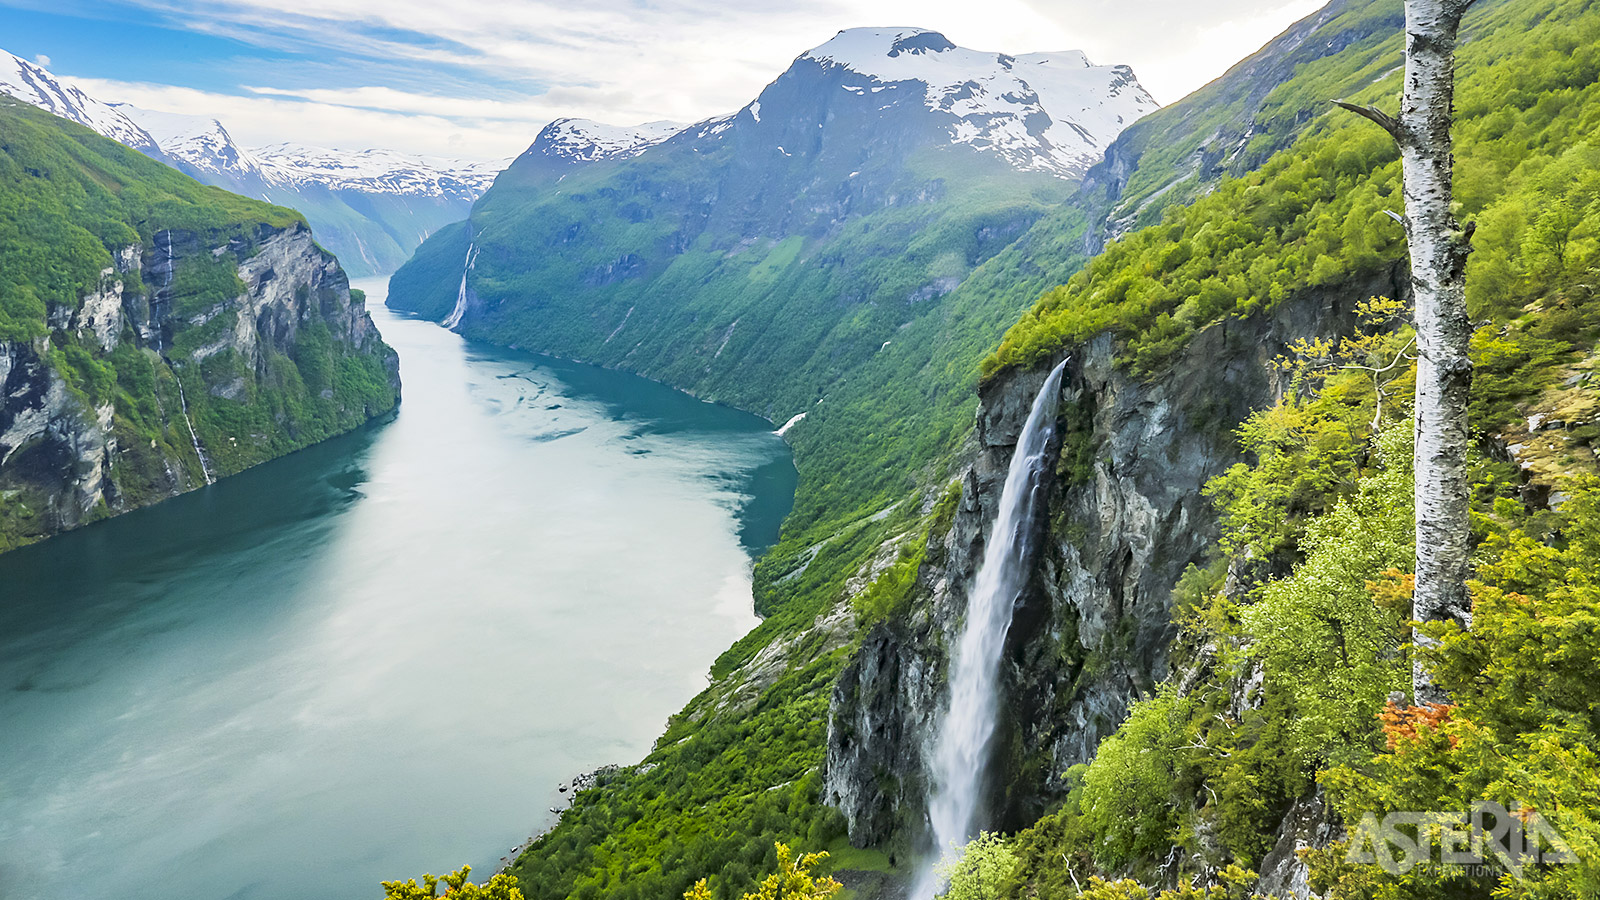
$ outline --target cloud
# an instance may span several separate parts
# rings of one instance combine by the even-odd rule
[[[330,109],[353,108],[376,114],[432,116],[505,147],[529,139],[542,125],[559,116],[581,116],[622,125],[663,119],[690,122],[737,110],[786,69],[793,58],[847,26],[891,24],[941,28],[962,45],[1017,52],[1063,49],[1064,33],[1020,0],[990,0],[978,16],[969,0],[827,0],[722,2],[718,0],[595,0],[577,5],[566,0],[497,0],[444,5],[432,0],[333,0],[296,7],[269,0],[134,0],[168,27],[226,37],[256,47],[306,58],[308,66],[262,61],[259,76],[246,72],[239,91],[212,95],[217,107],[203,110],[196,95],[171,95],[186,105],[171,111],[214,115],[238,132],[259,132],[258,123],[235,123],[223,115],[227,109],[285,110],[253,101],[301,102],[317,118]],[[367,141],[354,125],[382,122],[388,135],[401,129],[397,118],[354,117],[344,133],[295,129],[296,138],[349,145]],[[418,127],[404,148],[437,147],[437,138]],[[127,100],[145,105],[154,86],[141,85]],[[313,67],[323,83],[303,83]]]
[[[1233,64],[1253,52],[1298,20],[1310,15],[1325,5],[1325,0],[1210,0],[1201,4],[1190,0],[1106,0],[1023,0],[1039,13],[1078,36],[1092,59],[1131,64],[1143,85],[1163,103],[1171,103],[1224,73]]]
[[[40,66],[47,69],[51,66],[52,62],[50,56],[43,54],[38,54],[33,61]]]
[[[961,46],[1015,53],[1083,48],[1097,63],[1129,63],[1158,99],[1170,101],[1199,86],[1320,4],[1315,0],[881,0],[489,0],[448,5],[429,0],[331,0],[287,8],[278,0],[129,0],[168,28],[223,36],[258,50],[227,61],[240,83],[209,93],[135,82],[101,82],[105,96],[159,109],[218,117],[246,144],[290,140],[346,147],[389,146],[410,151],[499,157],[520,151],[547,121],[573,115],[622,125],[664,119],[687,123],[733,111],[752,99],[798,55],[844,28],[867,25],[937,28]]]
[[[256,147],[287,141],[342,149],[391,148],[419,154],[475,159],[504,159],[520,153],[530,142],[545,118],[537,115],[527,119],[464,116],[449,117],[424,111],[424,98],[418,98],[410,111],[366,108],[358,103],[343,103],[289,96],[239,96],[160,84],[77,78],[70,80],[92,96],[109,101],[127,102],[139,107],[219,119],[241,146]]]

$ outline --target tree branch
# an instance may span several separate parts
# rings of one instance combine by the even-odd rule
[[[1380,126],[1398,142],[1400,137],[1400,126],[1397,120],[1373,107],[1350,103],[1342,100],[1331,100],[1333,104],[1341,108],[1359,115]]]

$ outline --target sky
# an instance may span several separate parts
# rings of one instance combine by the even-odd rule
[[[1321,5],[1323,0],[454,0],[318,0],[310,5],[264,0],[0,0],[0,48],[35,61],[99,99],[220,119],[239,142],[251,148],[284,141],[349,149],[377,147],[463,159],[501,159],[516,155],[554,117],[576,116],[624,126],[663,119],[689,123],[742,108],[802,53],[850,26],[908,26],[939,30],[959,46],[1015,54],[1080,48],[1097,64],[1128,64],[1157,100],[1167,104],[1196,89]]]

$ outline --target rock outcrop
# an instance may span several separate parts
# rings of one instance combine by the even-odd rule
[[[157,231],[147,245],[121,247],[97,288],[81,297],[76,308],[53,304],[47,311],[48,334],[31,340],[0,342],[0,551],[178,494],[350,427],[394,407],[399,389],[397,357],[383,342],[340,266],[301,223],[282,229],[262,224],[252,234],[232,234],[211,247],[211,236],[178,230]],[[197,278],[235,278],[239,287],[219,303],[192,287]]]
[[[1033,823],[1063,792],[1065,770],[1091,758],[1099,744],[1126,716],[1130,703],[1170,675],[1171,589],[1188,565],[1206,563],[1219,534],[1215,514],[1201,491],[1206,482],[1240,459],[1232,429],[1254,410],[1274,402],[1284,388],[1273,362],[1296,337],[1330,335],[1353,327],[1355,304],[1375,294],[1404,296],[1404,279],[1388,270],[1363,282],[1301,294],[1267,314],[1217,324],[1200,332],[1168,369],[1149,379],[1136,378],[1117,362],[1115,342],[1105,334],[1071,350],[1060,415],[1061,453],[1040,527],[1048,532],[1029,584],[1018,601],[1001,666],[1004,715],[993,742],[987,827],[1010,830]],[[1008,370],[981,388],[973,460],[962,476],[962,498],[951,529],[931,541],[919,579],[921,598],[908,615],[874,627],[841,677],[832,699],[825,778],[825,798],[844,813],[854,845],[916,847],[924,838],[926,789],[923,758],[943,704],[947,650],[957,634],[1016,440],[1032,399],[1058,357],[1027,371]]]

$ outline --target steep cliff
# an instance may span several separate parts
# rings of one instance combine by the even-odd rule
[[[1019,600],[1005,646],[1002,682],[1004,716],[994,737],[987,827],[1013,830],[1032,823],[1064,793],[1063,772],[1091,758],[1099,744],[1125,718],[1130,703],[1170,675],[1173,587],[1188,566],[1210,563],[1219,527],[1202,487],[1240,458],[1231,430],[1255,409],[1270,404],[1284,389],[1274,362],[1294,339],[1342,333],[1353,325],[1355,305],[1371,295],[1403,295],[1404,279],[1394,268],[1371,280],[1304,292],[1267,314],[1219,323],[1202,331],[1169,367],[1147,380],[1130,375],[1107,334],[1071,348],[1060,416],[1061,454],[1038,527],[1048,533],[1030,584]],[[947,650],[959,626],[1020,428],[1053,360],[1041,367],[1006,371],[982,388],[971,464],[961,476],[961,500],[949,531],[933,535],[918,577],[919,597],[906,614],[875,626],[839,679],[831,704],[824,797],[845,815],[853,845],[916,848],[923,837],[926,788],[923,760],[944,696]]]
[[[0,151],[0,229],[5,277],[0,280],[0,551],[160,500],[353,427],[395,406],[399,390],[397,357],[381,340],[337,261],[317,245],[302,219],[290,212],[209,189],[75,126],[20,106],[3,105],[0,112],[7,139]]]

